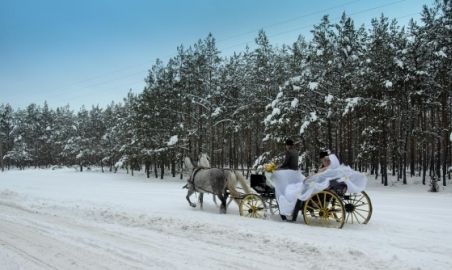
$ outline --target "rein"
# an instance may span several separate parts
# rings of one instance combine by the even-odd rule
[[[196,190],[195,181],[194,181],[196,174],[203,168],[194,168],[192,174],[192,175],[189,180],[188,182],[192,185],[194,190]]]

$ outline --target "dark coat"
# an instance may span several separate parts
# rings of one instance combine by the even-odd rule
[[[283,163],[279,168],[279,169],[283,169],[298,170],[298,153],[296,150],[292,149],[291,149],[287,151],[286,150],[284,162]]]

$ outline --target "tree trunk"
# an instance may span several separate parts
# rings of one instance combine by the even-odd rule
[[[182,181],[183,177],[183,158],[181,158],[180,161],[180,178]]]
[[[147,159],[145,162],[145,169],[146,177],[149,178],[150,178],[150,163]]]
[[[158,178],[158,174],[157,161],[158,160],[154,159],[154,170],[155,178]]]
[[[449,129],[448,112],[448,93],[446,88],[441,96],[442,112],[441,111],[442,134],[442,150],[441,154],[442,168],[443,186],[446,186],[447,163],[448,154],[449,138],[449,132],[448,127]]]
[[[424,145],[422,161],[422,184],[425,185],[426,185],[426,179],[427,163],[427,149],[425,149],[425,145]]]
[[[2,173],[4,171],[4,167],[3,154],[3,144],[4,143],[0,142],[0,165]]]
[[[383,137],[382,144],[382,153],[381,157],[382,159],[381,166],[381,171],[382,181],[384,182],[384,186],[388,186],[387,167],[387,143],[388,145],[387,138],[387,132],[386,121],[383,121],[382,136]]]
[[[174,160],[174,156],[171,161],[171,172],[173,177],[176,177],[176,161]]]

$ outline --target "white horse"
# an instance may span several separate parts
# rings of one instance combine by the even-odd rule
[[[237,201],[241,194],[235,189],[238,181],[246,193],[252,193],[251,189],[247,184],[242,174],[236,171],[227,169],[211,168],[207,155],[202,154],[196,168],[187,156],[184,161],[187,168],[191,170],[192,172],[185,186],[188,190],[186,198],[190,206],[196,207],[196,204],[190,201],[190,196],[195,192],[200,193],[199,200],[201,210],[203,205],[203,193],[209,193],[218,196],[221,202],[220,213],[226,213],[226,202],[229,194]]]

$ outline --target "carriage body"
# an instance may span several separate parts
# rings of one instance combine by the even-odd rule
[[[279,210],[276,199],[275,193],[275,189],[266,183],[266,178],[264,175],[252,174],[250,178],[250,186],[255,193],[245,194],[240,198],[239,211],[241,216],[251,217],[256,218],[263,218],[267,217],[267,213],[269,210],[271,214],[276,214]]]
[[[328,188],[312,195],[308,200],[302,202],[300,212],[301,210],[305,224],[312,225],[317,225],[325,227],[331,227],[342,228],[345,223],[352,223],[367,224],[371,218],[372,212],[372,206],[371,201],[366,192],[356,193],[347,193],[347,185],[343,182],[339,182],[337,180],[331,180]],[[274,188],[267,184],[265,175],[252,174],[250,180],[251,188],[258,194],[245,194],[239,206],[240,214],[244,216],[255,217],[265,217],[268,209],[273,214],[279,214],[279,211]]]

